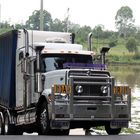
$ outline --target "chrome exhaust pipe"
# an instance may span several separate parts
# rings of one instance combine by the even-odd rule
[[[43,50],[44,46],[35,46],[36,56],[36,63],[37,61],[36,66],[36,72],[35,76],[36,74],[35,80],[35,84],[36,82],[35,87],[36,87],[35,90],[37,93],[41,93],[43,91],[42,80],[41,65],[41,51]]]
[[[91,31],[88,35],[88,43],[89,49],[87,50],[91,51],[92,49],[92,33]]]

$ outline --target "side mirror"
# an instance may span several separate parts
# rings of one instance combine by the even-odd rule
[[[101,55],[103,52],[104,54],[108,52],[110,49],[109,47],[102,47],[101,52],[100,50]]]
[[[111,49],[108,47],[103,47],[100,52],[101,54],[101,63],[104,64],[105,64],[105,54]]]

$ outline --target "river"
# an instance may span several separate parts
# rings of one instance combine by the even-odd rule
[[[131,89],[132,100],[130,101],[132,101],[132,105],[131,110],[132,120],[129,125],[129,129],[127,129],[123,130],[127,133],[140,133],[140,66],[136,65],[123,65],[119,66],[113,65],[115,66],[109,66],[108,68],[111,73],[115,78],[116,80],[116,84],[127,85],[129,85]]]

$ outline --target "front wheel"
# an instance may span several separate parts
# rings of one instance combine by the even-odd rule
[[[37,117],[38,127],[37,125],[38,129],[38,134],[41,135],[49,135],[51,131],[50,127],[50,123],[48,113],[48,109],[47,104],[45,101],[41,106],[38,114]]]
[[[110,123],[105,125],[105,129],[108,135],[117,135],[121,132],[121,128],[112,128],[110,127]]]

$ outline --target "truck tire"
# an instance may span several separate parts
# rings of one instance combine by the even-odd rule
[[[4,134],[6,135],[10,134],[11,128],[10,129],[10,124],[9,117],[7,113],[4,113]]]
[[[121,128],[112,128],[110,127],[110,123],[106,125],[105,124],[105,129],[108,135],[117,135],[121,132]]]
[[[4,133],[4,122],[2,117],[3,115],[1,111],[0,118],[0,135],[3,135]]]
[[[10,124],[10,122],[9,117],[7,113],[5,113],[4,116],[4,133],[3,131],[4,135],[22,135],[23,133],[23,131],[22,130],[17,128],[14,124]]]
[[[51,134],[50,123],[49,119],[48,112],[47,102],[43,102],[43,103],[40,108],[40,110],[37,116],[37,120],[38,124],[37,122],[38,126],[37,125],[38,128],[38,134],[41,135],[50,135]]]

